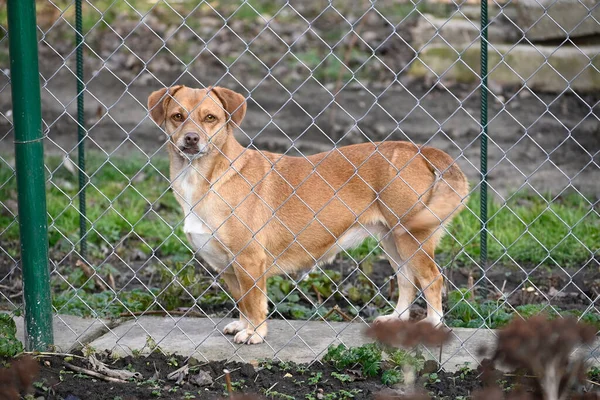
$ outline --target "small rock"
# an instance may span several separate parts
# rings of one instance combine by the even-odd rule
[[[250,364],[245,364],[241,367],[240,372],[244,377],[251,378],[255,376],[256,372],[254,367]]]
[[[525,89],[519,92],[519,97],[522,98],[528,98],[532,96],[531,92],[529,90]]]
[[[133,183],[138,183],[142,182],[147,178],[147,174],[141,172],[135,176],[132,180]]]
[[[363,40],[369,44],[375,44],[378,38],[378,33],[374,31],[367,31],[363,33],[362,32],[361,36]]]
[[[439,370],[440,366],[435,360],[429,360],[425,361],[424,366],[421,372],[423,374],[427,374],[436,372]]]
[[[292,376],[292,374],[288,372],[288,374],[287,372],[284,376],[284,378],[291,378]]]
[[[143,261],[147,259],[148,258],[146,254],[142,251],[139,249],[135,249],[133,252],[132,256],[132,260],[135,261]]]
[[[208,386],[212,385],[213,381],[213,380],[209,372],[201,370],[198,374],[191,377],[190,380],[193,383],[199,386]]]
[[[125,63],[125,67],[128,69],[132,69],[141,63],[138,57],[132,54],[128,56]]]
[[[488,80],[488,89],[493,93],[497,95],[502,94],[504,90],[502,84],[494,80],[490,80],[492,79]]]

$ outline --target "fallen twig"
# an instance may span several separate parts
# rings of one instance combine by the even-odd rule
[[[127,381],[121,379],[110,377],[94,371],[73,365],[69,363],[65,362],[64,366],[73,371],[100,379],[108,382],[119,383],[127,383]]]
[[[109,377],[126,380],[133,378],[136,379],[141,379],[144,377],[138,372],[133,372],[125,370],[117,370],[109,368],[107,365],[97,359],[95,356],[92,355],[87,358],[90,364],[94,370]]]
[[[93,279],[97,288],[102,291],[104,291],[108,290],[107,286],[103,283],[98,274],[86,263],[81,260],[77,260],[76,264],[75,265],[80,268],[81,268],[84,273],[88,279]]]
[[[33,356],[34,358],[51,357],[57,356],[58,357],[69,357],[81,359],[87,359],[87,357],[85,357],[73,354],[66,353],[44,352],[25,352],[22,354],[27,354]]]
[[[322,297],[318,289],[314,283],[312,285],[312,289],[313,289],[317,296],[317,300],[319,304],[322,304]]]
[[[341,316],[344,320],[348,322],[352,321],[352,318],[350,317],[341,310],[338,305],[336,305],[326,313],[323,317],[324,321],[325,320],[334,312]]]

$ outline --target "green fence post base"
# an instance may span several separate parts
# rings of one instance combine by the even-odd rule
[[[43,137],[41,119],[41,107],[38,62],[35,0],[7,0],[10,62],[15,138],[16,169],[20,234],[26,333],[25,348],[30,351],[43,351],[53,344],[52,311],[50,289],[50,277],[48,265],[48,242],[44,163],[43,152]]]

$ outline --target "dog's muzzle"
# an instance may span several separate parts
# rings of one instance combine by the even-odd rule
[[[198,134],[194,132],[189,132],[184,135],[184,142],[182,146],[180,146],[180,150],[185,154],[192,156],[200,156],[206,153],[206,145],[199,146],[199,142],[200,138]]]

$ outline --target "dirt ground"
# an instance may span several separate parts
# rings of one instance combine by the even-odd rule
[[[338,370],[328,363],[314,363],[310,365],[263,361],[253,364],[234,362],[201,362],[193,359],[188,361],[178,356],[161,355],[155,352],[147,356],[129,357],[114,359],[108,354],[95,355],[96,359],[106,364],[111,370],[133,376],[127,379],[118,378],[108,381],[105,374],[87,375],[91,368],[86,358],[80,355],[47,355],[39,358],[39,369],[33,365],[27,365],[31,369],[22,382],[26,385],[33,383],[29,390],[37,399],[52,400],[66,399],[73,400],[136,400],[161,398],[176,399],[224,399],[229,397],[224,371],[229,370],[233,396],[247,395],[246,399],[324,399],[328,400],[394,398],[409,390],[429,395],[431,399],[449,400],[468,399],[478,390],[483,388],[481,369],[475,370],[466,367],[454,372],[434,371],[436,362],[427,362],[424,368],[417,373],[414,387],[401,384],[385,385],[381,382],[381,376],[363,377],[359,370],[347,369]],[[522,390],[533,392],[534,383],[517,373],[502,373],[497,371],[497,383],[507,392]],[[587,386],[583,389],[591,395],[598,384],[598,373],[594,370],[588,374]],[[0,394],[12,385],[10,380],[2,379],[0,383]],[[189,372],[183,376],[175,373],[187,364]],[[15,386],[19,388],[19,381],[14,381]]]
[[[330,120],[334,107],[326,108],[333,98],[324,87],[310,81],[291,97],[277,85],[262,85],[253,92],[239,138],[244,144],[253,143],[257,148],[296,154],[309,154],[330,149],[337,140],[340,145],[371,140],[409,140],[439,147],[455,157],[473,184],[479,180],[479,96],[474,87],[455,87],[450,90],[427,86],[424,82],[409,82],[405,91],[398,82],[384,92],[381,88],[373,91],[380,97],[376,100],[368,90],[359,88],[344,89],[335,101],[357,120],[357,124],[343,111],[335,112],[333,125]],[[600,197],[597,181],[600,146],[600,124],[589,106],[597,103],[597,99],[588,98],[586,105],[578,95],[566,94],[556,98],[553,94],[521,95],[513,97],[504,108],[493,100],[490,105],[489,152],[488,166],[491,193],[506,195],[520,189],[557,194],[574,188],[585,194]],[[111,74],[104,71],[90,82],[90,90],[98,99],[87,96],[87,118],[90,128],[86,146],[89,151],[102,151],[117,157],[130,154],[166,156],[164,135],[147,117],[144,107],[148,94],[163,86],[157,83],[124,88],[114,84]],[[47,154],[64,154],[63,150],[76,157],[77,129],[71,113],[66,113],[55,97],[66,104],[73,99],[74,76],[63,71],[53,78],[43,96],[43,118],[50,125],[45,149]],[[10,154],[13,146],[12,133],[0,135],[0,152]],[[101,103],[112,106],[99,122],[93,123]],[[10,97],[2,95],[0,99],[0,113],[10,109]],[[193,70],[187,75],[176,81],[197,86],[189,75],[198,76]],[[9,125],[0,123],[0,130],[8,131]],[[215,81],[206,77],[202,82],[207,85]],[[225,87],[241,88],[221,82]]]
[[[114,19],[110,29],[94,29],[88,35],[85,61],[87,149],[116,156],[144,155],[164,157],[165,135],[147,118],[146,101],[152,91],[177,83],[193,86],[222,85],[238,91],[248,97],[248,112],[238,137],[244,144],[295,155],[326,151],[334,146],[371,140],[409,140],[439,147],[455,157],[476,188],[479,177],[480,96],[477,86],[458,85],[443,78],[438,83],[413,80],[406,74],[407,66],[419,60],[411,45],[410,28],[416,21],[411,16],[386,19],[372,11],[363,25],[361,39],[353,41],[351,34],[336,42],[348,28],[341,16],[330,10],[314,20],[308,33],[301,19],[291,15],[278,24],[279,13],[268,30],[256,22],[232,21],[232,29],[219,29],[222,20],[207,12],[187,23],[199,23],[200,38],[210,38],[205,46],[173,16],[160,8],[145,18],[145,25],[138,20]],[[583,96],[576,93],[533,93],[527,88],[501,87],[491,81],[489,104],[489,170],[490,192],[504,196],[520,189],[557,194],[576,189],[587,195],[600,197],[600,187],[597,183],[600,155],[599,95]],[[70,25],[59,19],[49,29],[40,48],[40,71],[43,77],[42,102],[43,117],[48,136],[45,149],[47,154],[76,154],[77,136],[74,64]],[[9,118],[0,118],[0,154],[12,154],[13,140],[10,123],[11,98],[7,77],[0,73],[0,113]],[[350,70],[337,68],[334,62],[318,64],[319,58],[328,59],[328,51],[346,60],[357,80],[351,80]],[[311,13],[307,3],[298,12]],[[6,51],[7,40],[0,43],[0,51]],[[289,53],[295,53],[306,65],[302,64]],[[390,2],[383,1],[379,7],[383,10]]]
[[[179,399],[219,399],[228,398],[224,370],[231,370],[231,378],[234,394],[259,394],[272,393],[262,398],[281,399],[305,399],[307,395],[327,394],[338,393],[342,389],[350,393],[355,393],[353,399],[370,399],[383,388],[379,377],[363,378],[348,382],[342,382],[330,374],[336,371],[331,365],[314,364],[309,368],[293,364],[267,363],[256,368],[251,364],[235,362],[198,362],[195,370],[179,385],[166,377],[187,363],[182,357],[172,357],[153,354],[147,357],[127,357],[114,361],[106,357],[100,357],[114,369],[123,369],[138,372],[142,379],[126,383],[107,382],[66,371],[64,358],[52,357],[46,360],[38,380],[44,382],[44,388],[36,388],[36,396],[43,396],[45,400],[64,399],[70,395],[74,399],[99,400],[119,398],[126,400],[158,398]],[[199,370],[210,374],[210,383],[200,383],[191,377],[199,374]],[[69,362],[77,366],[88,368],[87,362],[75,359]],[[351,398],[338,394],[334,399]],[[314,384],[309,383],[312,377]],[[322,377],[316,379],[317,374]]]

